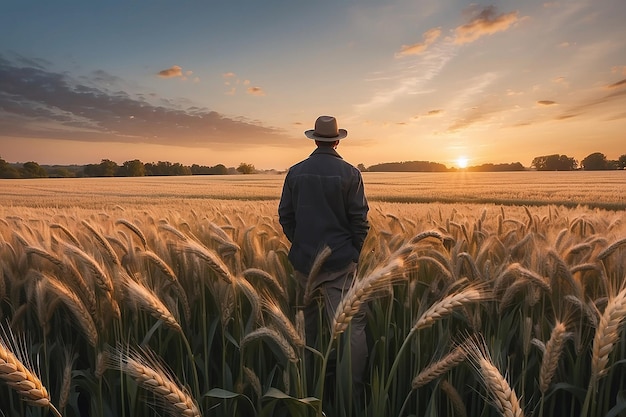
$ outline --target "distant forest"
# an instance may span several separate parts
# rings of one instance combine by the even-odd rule
[[[256,169],[254,165],[242,162],[237,168],[232,167],[228,168],[222,164],[211,166],[202,166],[195,164],[188,166],[178,163],[160,161],[156,163],[144,163],[139,160],[127,161],[120,165],[113,161],[104,158],[99,164],[75,165],[41,165],[33,161],[22,163],[9,163],[0,157],[0,178],[57,178],[80,177],[126,177],[204,175],[225,175],[267,173],[278,173],[278,171],[261,171]],[[358,164],[358,169],[364,172],[453,172],[457,171],[482,172],[497,172],[535,170],[540,171],[605,170],[626,169],[626,154],[621,155],[618,160],[608,160],[606,156],[598,151],[589,155],[579,162],[575,158],[557,154],[534,157],[530,167],[524,167],[520,162],[497,164],[484,164],[461,169],[457,168],[449,168],[440,163],[425,161],[412,161],[383,163],[366,167],[362,164]]]

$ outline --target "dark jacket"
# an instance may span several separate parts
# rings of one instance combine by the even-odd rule
[[[320,271],[337,271],[351,263],[357,261],[369,228],[367,217],[369,208],[364,192],[362,177],[360,171],[342,159],[334,149],[329,147],[318,147],[308,158],[291,167],[286,176],[278,211],[280,223],[286,236],[292,244],[289,254],[289,260],[297,271],[308,274],[317,254],[327,245],[331,248],[332,252]]]

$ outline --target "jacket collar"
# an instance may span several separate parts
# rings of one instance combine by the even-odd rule
[[[336,150],[330,147],[317,147],[314,151],[310,156],[318,155],[322,154],[329,155],[336,157],[340,159],[343,159],[337,152]]]

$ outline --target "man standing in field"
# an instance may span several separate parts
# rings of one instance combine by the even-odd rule
[[[359,256],[369,229],[367,215],[369,208],[364,192],[362,177],[359,170],[342,159],[336,150],[340,140],[347,136],[347,131],[338,127],[336,119],[330,116],[320,116],[315,123],[315,129],[304,132],[306,137],[315,140],[317,148],[308,158],[292,166],[287,173],[278,210],[279,220],[285,234],[291,243],[289,256],[302,292],[314,288],[323,294],[326,316],[331,320],[342,297],[354,280]],[[361,389],[368,353],[365,333],[366,315],[363,311],[351,321],[350,348],[353,386]],[[318,305],[311,301],[305,308],[307,343],[313,344],[317,333]],[[331,252],[318,270],[311,271],[316,258],[326,246]]]

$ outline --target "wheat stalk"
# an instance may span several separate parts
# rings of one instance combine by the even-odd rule
[[[165,410],[169,411],[173,415],[187,417],[200,417],[201,413],[197,404],[186,389],[182,388],[178,382],[164,366],[149,351],[138,348],[138,350],[130,349],[124,350],[118,347],[118,349],[109,355],[109,364],[112,369],[117,369],[132,377],[141,387],[153,393],[158,397],[162,399]]]

